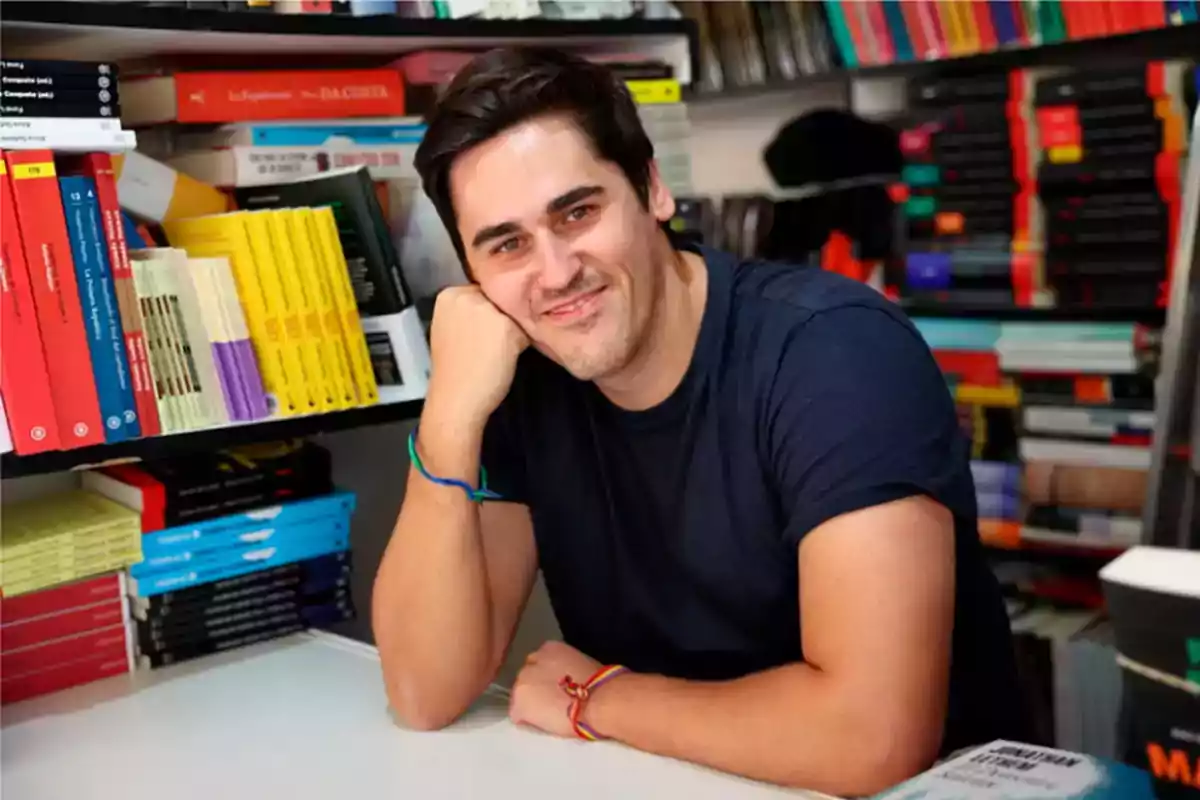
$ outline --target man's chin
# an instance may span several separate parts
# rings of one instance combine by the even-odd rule
[[[563,368],[576,379],[582,381],[594,381],[619,369],[622,360],[613,348],[591,352],[576,350],[558,350],[546,343],[535,341],[533,344],[536,349],[549,359]]]

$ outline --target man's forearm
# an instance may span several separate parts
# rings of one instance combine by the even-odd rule
[[[884,709],[873,709],[827,674],[804,664],[793,664],[725,682],[696,682],[639,674],[623,675],[597,691],[588,703],[584,718],[600,733],[641,750],[707,765],[716,769],[782,785],[801,787],[840,796],[871,794],[896,783],[927,766],[934,754],[926,755],[907,745]]]
[[[491,612],[485,556],[480,540],[478,508],[460,489],[432,484],[412,468],[401,513],[379,568],[372,605],[373,627],[380,653],[390,702],[407,723],[426,729],[444,726],[461,713],[492,678],[494,655]],[[421,428],[421,454],[432,474],[464,477],[478,471],[479,435],[470,431],[456,430],[432,420]]]

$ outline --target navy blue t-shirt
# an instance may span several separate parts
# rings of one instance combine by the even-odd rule
[[[521,355],[512,389],[487,427],[482,458],[493,490],[531,510],[540,568],[565,641],[602,662],[687,679],[729,679],[802,659],[798,604],[798,546],[808,532],[840,514],[910,496],[927,494],[954,513],[956,531],[956,607],[949,709],[942,751],[1002,737],[1019,737],[1019,700],[1009,628],[997,582],[986,564],[978,538],[969,453],[944,379],[920,335],[892,303],[870,287],[815,268],[760,262],[739,263],[730,255],[702,248],[708,269],[708,296],[690,369],[670,397],[650,410],[631,412],[613,405],[591,382],[581,382],[534,350]]]

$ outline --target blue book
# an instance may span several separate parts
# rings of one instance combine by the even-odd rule
[[[1149,773],[1122,763],[1042,746],[997,740],[941,763],[912,779],[875,796],[871,800],[998,800],[1056,798],[1063,800],[1153,800],[1154,796]]]
[[[146,242],[139,231],[135,222],[128,213],[121,211],[121,217],[123,230],[128,249],[132,250],[143,249],[153,245]]]
[[[327,542],[345,540],[349,534],[349,517],[330,517],[283,528],[267,528],[261,531],[248,531],[241,537],[224,537],[218,547],[198,550],[184,550],[147,556],[143,553],[143,560],[130,566],[130,576],[142,579],[183,569],[194,570],[221,568],[270,557],[278,553],[323,547]]]
[[[314,521],[332,518],[348,520],[355,509],[355,495],[351,492],[339,491],[329,495],[218,517],[193,524],[173,527],[145,533],[142,539],[143,558],[147,560],[182,553],[193,553],[273,540],[280,536],[291,537],[293,531]]]
[[[129,366],[115,293],[114,283],[95,185],[91,178],[70,175],[59,180],[81,303],[85,320],[94,379],[105,429],[105,442],[112,443],[138,437],[141,433],[135,405]]]
[[[349,532],[342,531],[333,536],[307,537],[289,546],[260,548],[244,554],[237,560],[203,566],[193,569],[186,565],[178,569],[158,572],[143,578],[131,577],[132,594],[139,597],[147,597],[264,570],[272,567],[345,551],[349,549]]]
[[[996,34],[998,45],[1003,46],[1019,42],[1020,36],[1015,15],[1017,11],[1017,4],[1011,0],[988,0],[990,14]]]
[[[891,34],[893,43],[895,47],[897,61],[914,61],[914,52],[900,4],[900,0],[884,0],[882,5],[888,29]]]
[[[236,137],[231,139],[216,138],[216,142],[226,141],[245,145],[248,138],[250,146],[319,147],[334,143],[343,143],[357,145],[418,145],[422,141],[428,126],[422,122],[400,123],[372,123],[349,120],[324,123],[251,123],[235,125]],[[217,137],[222,136],[218,130]]]

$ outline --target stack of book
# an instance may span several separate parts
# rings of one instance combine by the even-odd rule
[[[131,149],[137,144],[134,133],[122,129],[120,118],[121,109],[117,66],[111,63],[44,60],[1,60],[0,65],[0,149],[52,149],[64,152],[106,151],[117,152]]]
[[[125,506],[140,520],[143,557],[129,569],[128,593],[136,630],[136,657],[139,667],[158,667],[284,635],[311,626],[332,624],[352,617],[355,609],[349,593],[349,523],[355,504],[354,494],[333,490],[328,452],[312,444],[284,444],[241,449],[228,453],[108,468],[84,474],[84,486]]]
[[[5,505],[0,542],[0,590],[4,594],[0,635],[0,702],[12,702],[130,670],[131,638],[126,628],[127,610],[122,599],[120,570],[142,559],[140,527],[136,513],[94,492],[74,490]]]
[[[336,0],[189,0],[185,3],[180,0],[139,0],[131,4],[147,6],[181,6],[200,11],[254,12],[296,15],[340,15],[360,17],[387,16],[393,15],[411,19],[457,19],[471,17],[486,19],[508,19],[517,20],[538,18],[584,20],[633,17],[642,12],[642,5],[625,0],[604,0],[600,2],[586,2],[582,0],[561,0],[551,3],[542,3],[537,0],[472,0],[466,3],[455,0]]]
[[[1,599],[0,607],[0,703],[11,703],[131,671],[133,667],[133,638],[125,595],[125,573],[115,572]]]
[[[973,444],[974,471],[982,537],[990,543],[1010,547],[1028,541],[1113,550],[1139,543],[1142,535],[1140,512],[1144,500],[1155,418],[1153,376],[1159,333],[1135,324],[1027,323],[925,319],[914,320],[946,376]]]
[[[1171,250],[1175,239],[1181,193],[1180,162],[1185,148],[1187,120],[1185,88],[1189,82],[1189,63],[1157,61],[1135,67],[1074,72],[1037,79],[1035,91],[1037,130],[1041,151],[1038,185],[1044,212],[1046,273],[1059,307],[1151,308],[1164,305]]]
[[[900,295],[917,302],[973,306],[1030,305],[1037,284],[1036,259],[1027,251],[1030,228],[1028,196],[1022,185],[1030,158],[1020,110],[1019,83],[1006,73],[981,76],[909,81],[910,117],[899,138],[905,161],[902,178],[908,192],[903,208],[908,239]]]

